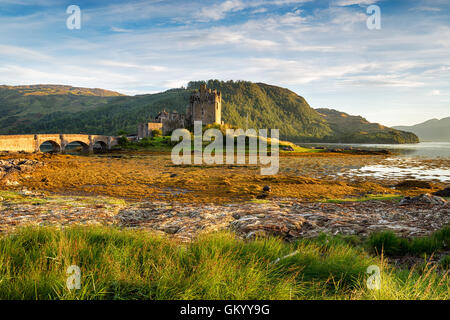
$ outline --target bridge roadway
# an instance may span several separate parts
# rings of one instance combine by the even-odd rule
[[[96,143],[102,147],[102,149],[108,150],[112,147],[117,144],[117,137],[99,135],[77,134],[35,134],[33,135],[0,135],[0,151],[19,152],[19,151],[28,152],[40,152],[40,148],[43,143],[48,142],[52,145],[54,152],[64,153],[67,145],[73,142],[78,142],[83,148],[83,152],[92,153]]]

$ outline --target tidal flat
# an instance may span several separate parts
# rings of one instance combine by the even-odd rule
[[[448,299],[449,238],[450,210],[448,199],[432,196],[432,192],[446,188],[441,180],[413,177],[355,175],[352,171],[389,161],[389,155],[314,153],[281,154],[279,175],[261,177],[259,167],[246,165],[173,165],[168,153],[121,152],[89,156],[50,154],[0,154],[0,262],[1,299]],[[81,291],[65,290],[65,269],[74,263],[84,270]],[[365,287],[368,265],[380,266],[383,279],[381,290],[374,291]],[[448,160],[416,161],[417,166],[446,168]],[[46,267],[27,270],[33,265]]]
[[[192,240],[201,232],[233,229],[235,233],[245,238],[268,235],[279,236],[287,240],[316,236],[322,233],[367,236],[372,232],[390,230],[401,236],[426,236],[450,223],[448,201],[430,195],[426,203],[400,204],[401,198],[433,193],[446,187],[440,180],[415,180],[409,176],[402,179],[397,176],[355,175],[362,167],[382,165],[390,161],[389,156],[322,153],[281,153],[279,175],[262,176],[258,166],[246,165],[173,165],[169,154],[149,152],[121,152],[121,153],[86,156],[51,154],[5,154],[0,157],[3,168],[0,183],[3,194],[1,229],[5,230],[32,223],[40,225],[73,223],[117,225],[122,227],[143,228],[185,240]],[[444,160],[416,159],[413,163],[419,168],[445,167],[449,162]]]
[[[138,201],[145,200],[156,200],[201,203],[230,203],[254,200],[259,197],[264,186],[269,185],[271,190],[269,199],[287,198],[302,201],[317,201],[330,199],[353,198],[363,197],[368,194],[384,194],[415,195],[439,190],[445,186],[444,182],[432,179],[427,187],[398,190],[393,187],[403,178],[394,175],[382,177],[367,175],[359,176],[353,172],[370,165],[378,165],[386,163],[387,156],[377,155],[356,155],[325,153],[309,153],[281,156],[279,174],[271,176],[262,176],[258,166],[248,165],[173,165],[169,154],[137,152],[128,152],[116,154],[84,157],[86,156],[39,154],[5,155],[0,156],[0,161],[13,158],[34,161],[41,164],[31,170],[4,172],[0,184],[3,188],[11,190],[23,188],[65,195],[100,195]],[[449,169],[449,160],[418,160],[413,164],[418,167]],[[403,179],[410,179],[415,177],[405,176]]]

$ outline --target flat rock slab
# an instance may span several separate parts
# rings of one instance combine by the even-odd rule
[[[243,238],[271,235],[278,236],[288,240],[292,240],[303,237],[314,237],[321,233],[366,236],[375,231],[390,230],[401,236],[426,236],[450,223],[450,206],[448,202],[411,202],[403,205],[394,201],[378,201],[331,203],[305,203],[292,200],[275,200],[265,203],[239,203],[224,205],[207,205],[159,202],[145,202],[126,204],[118,204],[97,198],[88,200],[68,197],[53,199],[49,199],[44,196],[24,194],[28,201],[20,203],[0,198],[0,232],[8,232],[19,226],[27,224],[43,225],[93,224],[110,225],[151,230],[188,241],[202,233],[221,230],[231,230]]]
[[[366,236],[374,231],[391,230],[402,236],[421,236],[428,235],[450,223],[450,205],[445,201],[439,204],[434,203],[401,205],[396,202],[377,201],[353,202],[339,204],[329,203],[318,203],[280,202],[274,201],[269,203],[252,203],[204,206],[180,204],[149,203],[124,209],[116,216],[120,225],[149,228],[191,239],[199,232],[225,229],[229,228],[241,236],[247,238],[251,238],[255,236],[274,235],[289,240],[304,237],[314,237],[321,233]]]

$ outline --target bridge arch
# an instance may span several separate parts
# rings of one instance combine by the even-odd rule
[[[73,141],[69,141],[65,144],[64,148],[64,152],[73,152],[77,153],[77,150],[80,146],[81,148],[81,153],[88,153],[90,152],[90,148],[89,141],[87,144],[85,141],[75,140]]]
[[[95,140],[93,144],[93,148],[94,152],[99,152],[101,153],[105,152],[109,149],[108,144],[108,143],[102,140]]]
[[[39,151],[44,152],[58,153],[61,152],[62,148],[61,148],[60,144],[55,141],[51,140],[47,140],[39,144]]]

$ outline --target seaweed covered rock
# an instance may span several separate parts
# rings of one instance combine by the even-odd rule
[[[431,195],[431,194],[426,193],[428,194],[424,194],[414,197],[407,197],[403,198],[400,202],[400,205],[418,204],[419,205],[442,205],[447,203],[448,202],[444,199],[440,197]]]
[[[433,195],[441,197],[450,197],[450,187],[448,187],[446,188],[433,193]]]

